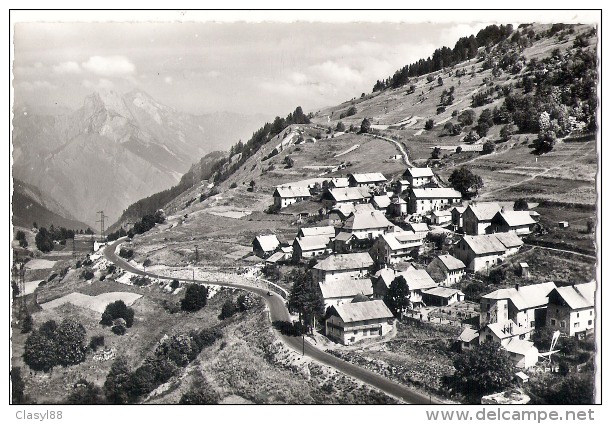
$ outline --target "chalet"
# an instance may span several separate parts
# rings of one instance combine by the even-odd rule
[[[430,211],[443,209],[462,200],[461,193],[451,188],[412,188],[409,193],[408,208],[408,213],[417,214],[425,214]]]
[[[434,175],[431,169],[427,167],[419,168],[415,167],[411,167],[406,170],[403,175],[403,178],[410,184],[411,188],[419,187],[434,182]]]
[[[387,182],[386,178],[383,174],[379,173],[366,173],[364,174],[349,174],[348,179],[350,187],[364,187],[373,188],[381,186]]]
[[[460,260],[466,265],[467,269],[473,272],[482,271],[487,271],[490,267],[500,263],[502,259],[518,252],[524,242],[514,233],[496,233],[498,234],[471,236],[465,235],[455,244],[454,249],[453,256]]]
[[[335,281],[345,279],[364,278],[369,272],[369,268],[374,264],[369,253],[360,253],[340,254],[332,255],[316,264],[312,269],[312,276],[315,282],[324,282]]]
[[[450,223],[452,219],[452,216],[451,211],[447,210],[439,211],[441,210],[436,210],[431,213],[431,224],[440,226],[443,225]]]
[[[350,253],[356,250],[367,250],[370,246],[371,242],[368,238],[362,239],[358,237],[354,234],[346,232],[339,232],[337,236],[333,241],[333,251],[336,253]]]
[[[569,336],[581,335],[594,330],[594,325],[595,313],[594,309],[595,305],[595,300],[596,282],[592,282],[583,284],[554,288],[549,294],[548,299],[549,299],[546,316],[546,325],[554,330],[558,330]]]
[[[391,198],[391,202],[387,209],[387,213],[393,216],[403,216],[407,214],[407,203],[403,198],[399,197],[400,196]]]
[[[434,272],[439,272],[444,278],[443,280],[438,282],[444,286],[450,286],[459,282],[465,274],[466,268],[464,263],[451,255],[448,254],[444,255],[439,255],[432,260],[427,267],[427,270],[432,276]]]
[[[525,369],[527,369],[533,366],[538,362],[539,352],[538,350],[531,341],[523,340],[512,338],[504,348],[508,353],[515,367]]]
[[[391,198],[387,195],[380,195],[378,196],[373,196],[372,199],[372,204],[375,208],[376,209],[381,211],[386,212],[391,203]]]
[[[479,344],[479,332],[471,327],[466,327],[458,337],[458,342],[460,343],[460,347],[461,351],[466,351],[471,349]]]
[[[403,179],[395,182],[395,184],[394,188],[396,193],[400,194],[404,192],[406,190],[410,188],[410,184],[408,180]]]
[[[443,287],[434,287],[422,291],[422,300],[425,305],[430,306],[446,306],[463,301],[465,296],[460,290]]]
[[[293,259],[296,261],[307,259],[325,254],[330,253],[330,243],[331,237],[323,235],[319,235],[317,236],[296,237],[293,244]]]
[[[502,209],[493,216],[490,227],[492,231],[496,233],[501,232],[513,232],[521,236],[531,234],[535,222],[532,218],[529,211],[506,211]]]
[[[286,187],[280,187],[276,188],[273,194],[274,200],[274,206],[278,208],[283,208],[292,204],[305,200],[309,199],[311,197],[310,192],[308,188],[303,186],[288,186]]]
[[[281,245],[276,235],[271,235],[262,235],[256,236],[252,243],[253,251],[257,256],[262,257],[266,257],[274,253],[276,249]]]
[[[408,231],[412,231],[423,238],[427,235],[429,231],[429,227],[428,224],[424,223],[414,223],[411,222],[407,223],[407,229]]]
[[[474,203],[468,206],[462,215],[463,221],[463,229],[466,234],[471,235],[480,235],[487,234],[493,217],[501,210],[501,206],[497,203],[493,202],[483,202],[481,203]]]
[[[329,181],[328,186],[330,188],[346,188],[350,186],[348,178],[345,178],[339,177],[337,178],[333,178]]]
[[[368,302],[346,303],[331,307],[325,324],[327,336],[345,345],[351,344],[363,339],[379,337],[386,335],[394,328],[394,317],[388,308],[382,300],[374,300]]]
[[[453,226],[455,231],[457,231],[462,232],[464,227],[463,226],[463,215],[466,209],[466,207],[456,206],[451,209],[452,223]]]
[[[319,236],[327,236],[332,239],[335,235],[335,228],[332,226],[320,226],[318,227],[304,227],[300,228],[297,235],[298,237]]]
[[[500,289],[492,292],[481,297],[480,302],[480,326],[502,322],[514,324],[515,328],[520,329],[525,329],[529,332],[537,328],[545,326],[546,322],[546,310],[548,306],[548,296],[557,286],[552,282],[523,286],[516,285],[516,288]]]
[[[321,200],[324,206],[328,209],[332,209],[334,206],[344,204],[352,204],[367,203],[371,197],[371,195],[366,187],[348,187],[346,188],[333,188],[328,190],[322,195]]]
[[[386,218],[382,212],[378,211],[374,211],[370,212],[361,212],[352,214],[345,222],[339,232],[347,232],[353,234],[359,238],[372,240],[376,238],[381,234],[385,234],[394,231],[394,225]]]
[[[414,252],[419,250],[423,243],[423,236],[409,231],[402,231],[379,235],[371,250],[371,254],[375,262],[380,265],[384,264],[388,265],[403,261],[408,260]]]
[[[357,279],[353,280],[347,280],[333,281],[325,283],[321,282],[319,284],[319,289],[324,300],[325,308],[345,303],[351,302],[358,294],[371,298],[373,294],[373,287],[370,279]]]
[[[373,295],[375,299],[383,299],[387,292],[390,285],[395,278],[402,276],[405,280],[410,291],[410,300],[413,308],[421,307],[424,303],[423,298],[423,291],[434,288],[438,286],[432,279],[426,270],[411,267],[406,270],[401,272],[396,272],[390,269],[382,270],[378,273],[373,285]]]
[[[514,339],[521,340],[525,340],[531,331],[527,328],[519,327],[511,320],[508,320],[499,322],[487,324],[479,330],[479,343],[481,344],[487,341],[499,343],[502,347],[506,347],[510,341]]]
[[[276,252],[273,254],[265,260],[265,267],[273,269],[277,268],[279,263],[284,261],[285,260],[285,256],[283,252]]]

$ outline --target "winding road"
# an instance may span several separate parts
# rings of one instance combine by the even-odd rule
[[[321,363],[334,368],[343,373],[359,380],[409,404],[436,404],[435,400],[427,396],[417,392],[407,387],[394,382],[373,372],[342,360],[321,350],[299,337],[287,336],[276,332],[277,336],[288,346],[298,352],[303,352],[309,357]],[[270,320],[275,321],[290,321],[290,317],[283,298],[274,292],[269,297],[267,289],[255,287],[247,284],[233,283],[221,283],[206,281],[194,280],[199,283],[243,289],[262,297],[269,308]],[[103,254],[106,259],[124,270],[138,275],[161,279],[173,280],[174,278],[152,274],[138,269],[116,255],[116,246],[126,239],[122,238],[104,248]],[[190,278],[179,281],[194,282]]]

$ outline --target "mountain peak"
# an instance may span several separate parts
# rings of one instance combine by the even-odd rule
[[[92,112],[96,112],[102,110],[112,111],[128,118],[130,114],[121,95],[112,90],[101,90],[92,93],[85,98],[84,107]]]

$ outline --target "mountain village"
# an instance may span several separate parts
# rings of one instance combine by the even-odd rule
[[[17,176],[13,198],[11,378],[14,404],[249,404],[426,404],[589,404],[600,364],[596,360],[600,342],[599,220],[596,185],[601,160],[597,149],[596,96],[598,31],[594,25],[524,24],[491,26],[404,68],[377,82],[371,92],[306,114],[301,107],[264,125],[226,151],[210,151],[179,177],[205,146],[204,118],[179,113],[143,92],[91,94],[82,108],[62,117],[19,116],[15,121]],[[76,204],[67,209],[53,199],[52,178],[37,187],[33,172],[46,160],[28,140],[44,140],[46,134],[55,134],[46,154],[60,170],[52,177],[77,184],[86,160],[73,170],[61,156],[90,145],[87,155],[104,155],[105,164],[115,161],[106,148],[116,142],[119,161],[138,163],[130,196],[118,196],[110,184],[99,197],[88,187],[79,187],[95,205]],[[95,166],[81,179],[127,184],[133,169],[121,164],[121,175],[111,178]],[[154,194],[146,181],[163,178],[173,181]],[[78,193],[67,182],[58,193],[65,203]],[[112,221],[102,208],[112,204]]]

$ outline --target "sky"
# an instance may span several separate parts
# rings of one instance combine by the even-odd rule
[[[588,12],[562,11],[547,12],[527,11],[340,11],[241,11],[236,12],[186,11],[133,12],[115,11],[72,12],[64,11],[20,11],[11,13],[13,33],[13,83],[15,103],[47,108],[78,108],[86,95],[98,90],[112,90],[122,93],[136,88],[145,91],[162,103],[181,111],[197,114],[225,111],[283,117],[300,105],[306,113],[337,104],[371,91],[376,80],[386,78],[405,65],[430,56],[435,49],[445,45],[452,48],[459,37],[472,35],[491,23],[508,23],[589,20]]]
[[[78,108],[86,95],[97,90],[112,90],[122,93],[137,88],[147,92],[160,102],[185,112],[200,114],[221,111],[284,116],[299,105],[307,112],[339,103],[370,91],[377,79],[385,78],[401,67],[416,60],[430,56],[435,49],[444,45],[453,46],[459,37],[475,33],[487,23],[434,24],[354,22],[342,23],[306,22],[225,23],[213,22],[183,23],[23,23],[14,25],[14,48],[13,85],[16,104],[26,103],[33,106]]]

